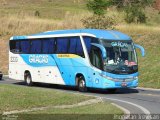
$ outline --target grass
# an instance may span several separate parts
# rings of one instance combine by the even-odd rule
[[[114,107],[109,102],[106,102],[102,103],[95,104],[84,106],[78,107],[67,109],[51,109],[43,111],[30,112],[33,114],[123,114],[123,112],[121,110]]]
[[[17,110],[28,109],[36,107],[41,107],[59,105],[65,105],[79,103],[79,102],[91,99],[93,99],[93,97],[87,97],[82,95],[78,95],[66,93],[63,92],[50,89],[46,89],[30,87],[21,86],[9,85],[0,85],[0,113],[7,111]]]
[[[119,118],[118,117],[116,118],[114,117],[118,116],[123,116],[120,114],[121,115],[117,114],[119,115],[115,114],[117,115],[111,114],[57,114],[59,115],[55,114],[57,115],[53,114],[33,114],[35,115],[31,114],[24,114],[26,115],[22,114],[24,115],[14,115],[16,116],[12,118],[19,118],[17,119],[20,120],[45,120],[43,119],[48,120],[76,120],[74,119],[79,120],[119,120]],[[13,117],[9,117],[11,118]]]
[[[41,120],[46,119],[59,119],[68,120],[72,119],[85,120],[104,120],[108,119],[112,120],[114,117],[114,115],[122,115],[123,113],[120,109],[116,108],[108,102],[104,102],[104,103],[93,104],[91,105],[83,106],[74,108],[66,109],[51,109],[43,111],[29,112],[31,113],[23,114],[19,114],[21,119],[32,118]]]
[[[50,106],[66,105],[70,105],[78,103],[86,100],[93,99],[95,98],[76,94],[66,93],[66,92],[49,89],[38,88],[32,87],[19,86],[11,85],[0,85],[0,114],[7,111],[20,110],[43,107]],[[100,103],[88,105],[64,109],[56,108],[55,109],[51,108],[39,111],[29,112],[19,114],[15,114],[15,116],[18,116],[18,119],[22,120],[37,119],[41,119],[39,120],[46,119],[50,119],[54,117],[56,119],[62,119],[62,118],[66,120],[73,119],[77,118],[81,120],[86,119],[95,119],[93,120],[105,119],[109,117],[112,118],[114,114],[123,114],[123,111],[118,108],[117,108],[110,103],[108,102],[103,102],[101,103]],[[2,118],[6,117],[6,118],[10,117],[11,118],[14,116],[2,116]]]
[[[35,11],[39,11],[40,15],[39,17],[41,18],[56,19],[63,19],[66,13],[71,12],[69,13],[76,14],[80,12],[85,11],[86,11],[85,0],[66,0],[68,1],[60,0],[26,0],[25,1],[19,0],[14,0],[16,1],[10,0],[2,0],[4,1],[0,3],[0,14],[4,14],[2,15],[9,14],[17,14],[21,12],[22,11],[26,13],[24,14],[31,15],[35,16]]]

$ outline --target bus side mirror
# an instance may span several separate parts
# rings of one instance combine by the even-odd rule
[[[137,44],[134,44],[137,49],[138,47],[141,51],[142,57],[146,56],[145,55],[145,49],[141,46]]]
[[[101,50],[103,59],[106,59],[107,58],[107,54],[106,50],[102,45],[94,43],[92,43],[90,44],[99,48]]]

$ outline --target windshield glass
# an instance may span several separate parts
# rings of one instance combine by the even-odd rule
[[[107,53],[107,57],[104,61],[104,70],[111,73],[118,74],[129,74],[134,73],[138,71],[137,61],[135,49],[134,49],[132,41],[114,41],[104,40],[100,40],[103,45],[105,48]]]

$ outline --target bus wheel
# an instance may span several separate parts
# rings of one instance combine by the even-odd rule
[[[86,84],[84,78],[85,77],[80,77],[78,81],[78,90],[81,92],[86,92],[87,90]]]
[[[25,79],[26,85],[31,86],[33,85],[32,80],[30,73],[27,73]]]

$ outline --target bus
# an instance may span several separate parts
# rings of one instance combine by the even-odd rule
[[[114,91],[119,88],[134,88],[138,86],[138,63],[137,59],[136,48],[139,48],[143,57],[145,55],[145,51],[143,47],[133,42],[130,36],[127,35],[118,31],[111,30],[89,29],[77,29],[75,30],[65,30],[49,31],[41,33],[25,36],[14,36],[10,38],[9,45],[10,48],[9,53],[9,78],[17,80],[25,81],[28,86],[31,86],[34,82],[43,83],[63,85],[69,86],[73,86],[77,87],[79,91],[84,92],[89,88],[106,89],[110,91]]]

